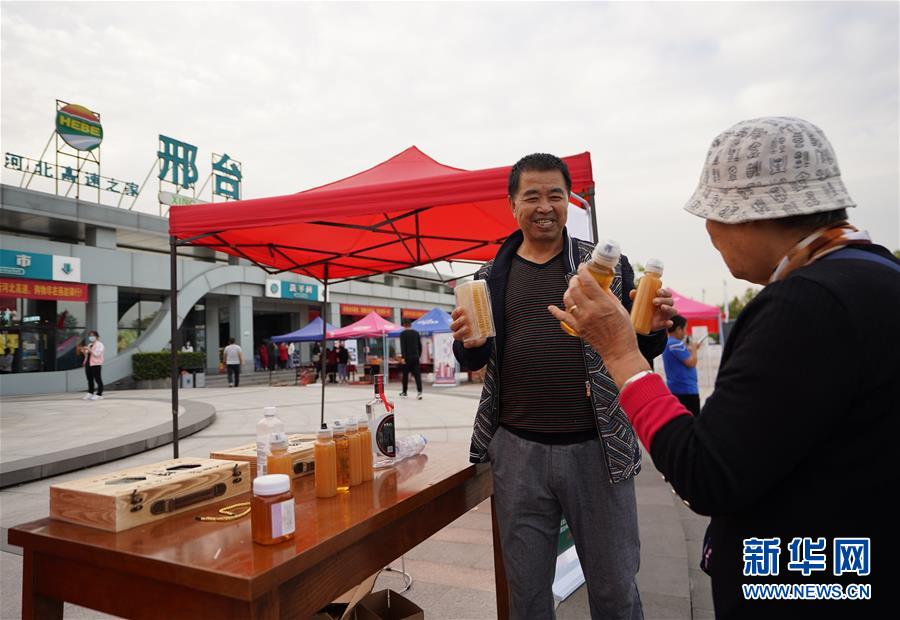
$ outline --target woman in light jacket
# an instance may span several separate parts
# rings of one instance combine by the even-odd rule
[[[83,400],[99,400],[103,398],[103,391],[104,387],[101,374],[104,357],[105,346],[100,340],[98,332],[94,330],[90,330],[88,337],[88,345],[82,348],[82,352],[84,356],[84,363],[88,384],[88,393],[83,398]]]

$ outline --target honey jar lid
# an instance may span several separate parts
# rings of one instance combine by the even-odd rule
[[[359,429],[364,429],[362,428],[368,429],[369,424],[368,419],[369,418],[364,417],[360,417],[357,422]]]
[[[278,432],[272,435],[270,446],[272,450],[287,450],[289,443],[287,434]]]
[[[645,264],[645,271],[649,272],[653,272],[662,275],[664,267],[663,261],[655,258],[649,258]]]
[[[275,495],[290,491],[290,478],[285,474],[271,474],[257,477],[253,482],[253,491],[254,495],[267,496]]]
[[[618,262],[621,254],[621,249],[619,243],[611,239],[607,239],[596,244],[592,252],[592,261],[600,265],[613,269]]]

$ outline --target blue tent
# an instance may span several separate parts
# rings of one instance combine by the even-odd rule
[[[439,308],[434,308],[418,319],[412,322],[411,327],[417,331],[422,335],[429,335],[433,333],[446,332],[452,331],[450,327],[452,320],[450,314]],[[403,330],[391,332],[389,336],[398,336]]]
[[[309,342],[322,340],[322,321],[321,317],[317,317],[307,325],[300,329],[293,332],[273,337],[271,340],[276,343],[286,342]],[[336,328],[326,323],[326,330],[330,332]]]

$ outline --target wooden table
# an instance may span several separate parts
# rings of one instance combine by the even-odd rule
[[[230,522],[199,522],[194,516],[214,514],[219,507],[250,497],[239,497],[116,534],[49,519],[38,520],[9,529],[9,543],[24,549],[23,618],[61,618],[64,601],[125,617],[144,618],[305,618],[493,495],[490,465],[469,465],[465,448],[458,445],[431,443],[426,452],[375,474],[377,478],[333,499],[316,500],[313,476],[300,477],[294,481],[297,530],[294,540],[270,547],[252,544],[249,517]],[[495,560],[499,617],[506,617],[506,586],[494,520]]]

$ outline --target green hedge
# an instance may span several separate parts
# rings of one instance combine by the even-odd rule
[[[132,356],[133,374],[134,379],[139,380],[164,379],[171,377],[171,352],[154,352],[152,353],[136,353]],[[179,369],[187,369],[192,370],[205,368],[205,352],[178,352],[177,359]]]

